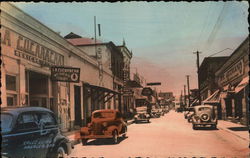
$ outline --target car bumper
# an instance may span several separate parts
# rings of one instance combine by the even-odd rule
[[[82,139],[93,139],[106,138],[111,138],[114,136],[110,135],[84,135],[86,136],[81,136]]]
[[[73,146],[72,142],[68,142],[67,144],[66,142],[67,148],[67,153],[68,155],[72,153],[72,149],[74,148],[74,144]]]
[[[215,122],[198,122],[200,123],[196,122],[193,122],[194,125],[217,125],[217,123]]]

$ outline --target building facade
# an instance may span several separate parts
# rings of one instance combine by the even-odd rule
[[[249,102],[248,100],[249,88],[249,38],[248,36],[243,42],[232,54],[224,64],[217,70],[215,74],[218,87],[220,91],[220,100],[222,111],[222,118],[226,120],[230,120],[235,122],[239,122],[245,125],[249,125]]]
[[[48,108],[55,112],[61,125],[62,130],[69,130],[76,127],[81,126],[89,122],[89,118],[92,110],[103,108],[113,108],[111,98],[120,93],[114,90],[114,77],[111,70],[104,67],[101,72],[100,78],[100,66],[99,61],[91,57],[87,53],[73,45],[64,38],[55,32],[10,3],[4,1],[1,5],[1,59],[2,63],[1,68],[1,98],[2,102],[1,107],[8,106],[39,106]],[[67,82],[55,81],[51,79],[51,68],[55,66],[80,68],[79,82]]]
[[[216,85],[215,78],[215,74],[216,70],[222,66],[228,58],[229,57],[205,57],[201,64],[199,68],[199,76],[200,90],[201,100],[204,100],[211,95],[216,91],[218,86]]]

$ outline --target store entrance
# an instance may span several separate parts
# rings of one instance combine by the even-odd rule
[[[29,105],[32,106],[50,108],[48,102],[49,102],[48,97],[48,76],[32,71],[28,71],[28,77],[29,95]]]

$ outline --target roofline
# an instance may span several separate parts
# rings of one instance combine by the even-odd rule
[[[211,61],[213,59],[226,59],[226,60],[229,59],[230,56],[221,56],[217,57],[205,57],[202,62],[200,66],[201,69],[203,66],[204,65],[210,60]],[[225,62],[227,61],[223,61]]]
[[[218,71],[222,71],[222,69],[226,69],[222,67],[227,63],[228,60],[229,61],[232,57],[232,55],[233,57],[235,53],[236,54],[241,47],[248,41],[249,41],[249,36],[247,36],[243,42],[239,45],[229,57],[227,60],[227,61],[225,61],[226,62],[222,65],[220,65],[222,66],[218,68],[215,73],[216,74],[221,73]]]

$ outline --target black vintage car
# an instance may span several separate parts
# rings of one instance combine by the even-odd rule
[[[60,132],[54,113],[50,110],[45,108],[39,107],[5,107],[1,109],[1,122],[2,146],[1,156],[4,157],[18,158],[29,157],[43,158],[46,157],[65,157],[66,155],[71,153],[72,147],[70,142],[67,137],[63,136]]]

